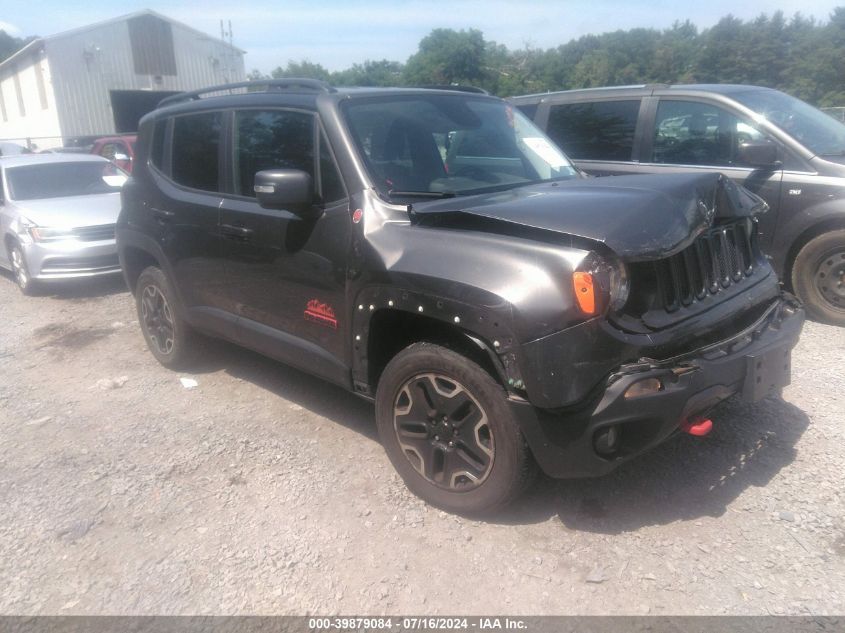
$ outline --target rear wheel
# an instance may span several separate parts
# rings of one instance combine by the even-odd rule
[[[136,304],[140,325],[149,349],[160,363],[171,368],[177,368],[185,365],[192,355],[194,339],[193,332],[176,309],[176,297],[166,276],[158,267],[147,267],[139,276],[136,288]]]
[[[792,273],[792,286],[798,296],[804,303],[809,315],[817,320],[836,325],[845,326],[845,230],[835,230],[823,234],[809,241],[800,251],[795,260]]]
[[[376,395],[376,415],[380,438],[391,461],[411,491],[433,505],[455,512],[472,514],[491,511],[503,507],[516,498],[532,480],[536,466],[508,405],[505,391],[486,371],[469,359],[447,348],[429,343],[417,343],[405,349],[392,359],[383,372]]]

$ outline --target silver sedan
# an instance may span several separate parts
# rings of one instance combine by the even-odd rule
[[[120,188],[128,176],[103,157],[87,155],[40,154],[0,157],[0,266],[12,271],[19,287],[26,294],[32,294],[40,282],[48,280],[89,277],[119,273],[120,269],[115,242],[115,225],[120,209]]]

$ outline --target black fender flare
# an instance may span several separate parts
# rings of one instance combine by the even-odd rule
[[[134,295],[135,289],[129,282],[126,263],[126,249],[128,248],[140,250],[154,259],[170,280],[176,280],[168,258],[155,240],[146,234],[123,227],[118,227],[117,232],[118,256],[129,291]],[[177,296],[183,314],[187,305],[177,283],[171,283],[171,287]]]
[[[504,303],[492,306],[471,305],[452,298],[438,296],[425,291],[391,286],[371,286],[360,290],[352,307],[352,376],[356,391],[368,393],[375,385],[369,385],[369,371],[370,325],[374,316],[381,311],[395,311],[433,319],[455,330],[471,345],[487,356],[498,375],[498,379],[509,393],[520,394],[525,384],[521,372],[520,348],[512,329],[511,305]]]

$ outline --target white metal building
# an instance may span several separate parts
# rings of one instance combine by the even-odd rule
[[[0,140],[11,140],[26,144],[27,140],[41,149],[61,145],[70,139],[136,131],[138,119],[171,93],[245,80],[243,50],[150,10],[146,10],[59,34],[34,40],[0,64]]]

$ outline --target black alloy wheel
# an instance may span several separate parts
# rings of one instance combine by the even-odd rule
[[[161,269],[154,267],[148,267],[139,276],[135,292],[138,317],[144,337],[150,350],[159,362],[168,367],[179,368],[189,361],[195,347],[194,333],[181,315],[176,296],[168,279]]]
[[[166,355],[172,353],[175,340],[175,332],[172,309],[159,288],[152,284],[144,287],[140,298],[141,315],[141,322],[150,341],[161,355]]]
[[[406,381],[397,394],[394,404],[394,427],[401,448],[413,467],[429,482],[439,487],[451,490],[467,490],[482,484],[488,476],[494,462],[495,450],[492,433],[485,410],[462,384],[442,374],[429,373],[416,376]]]
[[[411,491],[433,505],[453,512],[472,515],[487,514],[505,506],[517,498],[533,480],[537,467],[523,436],[503,386],[476,361],[472,349],[454,348],[427,342],[418,342],[407,347],[393,357],[381,373],[376,392],[376,418],[380,439],[393,465]]]

